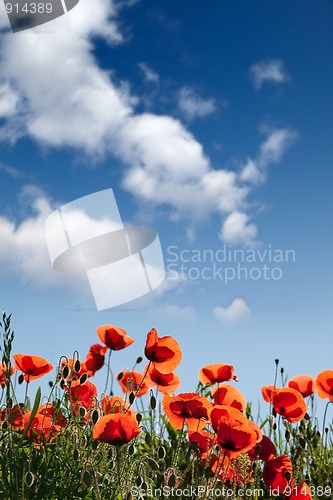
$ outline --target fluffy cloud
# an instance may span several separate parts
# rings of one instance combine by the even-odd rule
[[[29,186],[24,189],[19,198],[21,204],[28,205],[31,212],[21,223],[17,224],[5,217],[0,216],[0,268],[1,274],[11,273],[23,280],[25,282],[33,283],[36,285],[59,285],[64,283],[64,275],[56,273],[52,270],[47,247],[45,235],[45,220],[47,216],[52,210],[50,202],[44,194],[34,187]]]
[[[230,214],[225,220],[221,228],[220,235],[221,240],[232,245],[236,245],[255,246],[257,242],[257,229],[256,224],[250,223],[249,216],[242,212],[235,211]]]
[[[224,322],[229,323],[234,323],[248,319],[251,317],[251,310],[247,303],[244,299],[240,298],[235,298],[228,307],[217,306],[213,308],[212,312],[214,319]]]
[[[111,84],[108,73],[99,69],[93,56],[91,37],[95,35],[103,36],[111,43],[121,42],[121,37],[112,19],[116,12],[111,1],[96,0],[92,11],[89,0],[81,0],[77,7],[62,17],[32,30],[14,35],[6,33],[1,34],[0,83],[2,91],[11,97],[5,111],[8,118],[7,124],[1,131],[1,137],[6,139],[10,136],[16,138],[28,134],[36,140],[51,146],[70,146],[83,149],[89,153],[103,153],[105,145],[122,120],[131,110],[131,101],[124,86]]]
[[[216,106],[214,100],[210,98],[206,99],[202,98],[195,93],[191,88],[187,87],[183,87],[179,92],[178,105],[179,109],[186,118],[191,120],[195,118],[201,118],[214,113],[216,110]]]
[[[266,137],[260,146],[257,158],[248,161],[240,172],[213,168],[200,143],[180,121],[170,116],[161,116],[151,113],[135,113],[136,99],[132,96],[128,85],[115,80],[115,75],[100,68],[93,54],[93,36],[101,36],[111,44],[122,43],[122,36],[116,26],[117,9],[112,1],[94,0],[93,11],[89,0],[80,0],[79,4],[65,16],[32,30],[14,35],[10,33],[1,33],[0,70],[0,110],[5,118],[5,124],[0,130],[0,139],[11,141],[27,135],[44,145],[54,147],[72,147],[93,157],[111,153],[125,164],[122,182],[124,188],[144,204],[168,207],[174,219],[191,219],[191,235],[197,223],[214,214],[218,214],[224,222],[220,234],[225,241],[253,245],[257,236],[257,228],[249,218],[247,197],[254,185],[264,181],[267,166],[280,160],[291,141],[294,133],[288,129],[276,129],[266,132]],[[201,98],[186,86],[179,95],[179,105],[188,118],[206,115],[215,111],[215,101]],[[141,68],[148,78],[150,68],[141,62]]]
[[[269,165],[278,163],[282,158],[287,149],[293,144],[297,137],[297,133],[293,130],[288,128],[282,129],[274,129],[266,131],[267,136],[260,146],[258,156],[254,159],[249,158],[243,168],[240,174],[240,180],[246,183],[255,185],[260,184],[266,180],[266,170]]]
[[[258,90],[262,87],[263,84],[267,82],[274,83],[283,83],[288,81],[289,77],[285,69],[283,61],[279,59],[272,60],[263,60],[257,63],[252,65],[249,71],[250,78],[255,89]]]

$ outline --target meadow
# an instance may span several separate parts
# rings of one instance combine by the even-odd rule
[[[333,498],[333,428],[329,410],[333,399],[333,371],[325,369],[315,377],[300,375],[278,383],[280,373],[279,360],[275,360],[275,381],[263,381],[262,394],[267,413],[264,417],[254,418],[250,405],[238,388],[235,367],[227,362],[203,366],[198,374],[193,374],[193,392],[179,393],[180,380],[176,372],[179,362],[186,363],[177,340],[170,336],[160,336],[154,328],[148,333],[142,356],[133,361],[133,369],[112,373],[112,360],[119,350],[125,349],[135,341],[121,327],[113,325],[98,326],[88,353],[81,360],[77,352],[70,358],[62,356],[56,368],[39,355],[15,353],[15,336],[11,326],[11,317],[3,310],[1,322],[0,405],[0,498],[8,500],[73,500],[77,499],[112,500],[181,498],[214,499],[329,499]],[[57,373],[48,394],[42,394],[37,381],[55,369]],[[327,403],[321,422],[315,416],[314,407],[317,399]],[[105,386],[98,389],[93,382],[95,372],[105,370]],[[16,395],[19,386],[25,388],[22,402]],[[35,390],[33,401],[28,397],[32,386]]]

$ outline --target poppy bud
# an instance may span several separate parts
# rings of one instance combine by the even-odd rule
[[[150,405],[152,410],[154,410],[156,407],[156,398],[153,396],[151,396],[150,401]]]
[[[120,372],[117,377],[117,380],[120,381],[123,377],[124,376],[123,372]]]
[[[97,410],[94,410],[92,413],[92,421],[94,425],[96,424],[99,418],[99,415]]]
[[[157,471],[159,468],[159,466],[156,461],[150,458],[148,458],[148,463],[151,469],[155,471]]]
[[[25,481],[27,485],[27,486],[31,487],[34,482],[35,478],[34,474],[30,471],[28,471],[25,476]]]
[[[168,486],[172,488],[173,487],[176,485],[176,478],[175,474],[171,474],[168,481]]]
[[[20,374],[18,378],[18,383],[21,384],[23,383],[24,379],[24,375],[22,374]]]
[[[145,437],[145,441],[147,445],[151,445],[152,444],[152,440],[150,434],[148,433],[146,433]]]
[[[81,364],[79,360],[77,359],[74,364],[74,371],[78,373],[79,373],[81,368]]]
[[[129,401],[130,405],[132,405],[135,399],[135,395],[134,392],[131,392],[129,395]]]
[[[136,364],[140,364],[142,362],[143,358],[140,356],[139,356],[136,361]]]
[[[140,423],[142,419],[142,415],[139,413],[136,414],[136,419],[138,423]]]
[[[92,480],[91,475],[88,471],[84,471],[83,476],[83,481],[86,486],[89,487],[92,485]]]
[[[62,376],[65,380],[69,375],[69,371],[70,372],[68,365],[65,365],[62,371]]]
[[[83,373],[80,378],[79,381],[80,379],[80,384],[84,384],[86,382],[87,378],[88,378],[87,373]]]

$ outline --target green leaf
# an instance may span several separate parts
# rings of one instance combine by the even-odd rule
[[[35,416],[38,410],[41,399],[41,389],[42,388],[38,387],[36,394],[34,403],[30,418],[28,423],[22,436],[21,440],[25,437]]]

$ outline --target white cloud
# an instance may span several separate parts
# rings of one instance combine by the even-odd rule
[[[248,158],[240,174],[240,180],[246,183],[256,185],[263,183],[266,179],[266,173],[267,167],[271,164],[278,163],[288,149],[295,141],[297,137],[297,133],[294,130],[287,128],[277,129],[266,130],[267,137],[262,143],[259,148],[259,153],[255,159]]]
[[[32,214],[17,225],[6,217],[0,216],[0,268],[1,274],[13,274],[23,281],[33,283],[37,285],[55,285],[64,284],[63,275],[54,272],[51,266],[45,236],[45,231],[44,226],[46,217],[52,210],[49,200],[41,193],[31,186],[24,189],[20,198],[22,203],[29,203]]]
[[[19,97],[18,93],[13,90],[7,82],[0,85],[0,117],[5,118],[15,114],[18,105]]]
[[[243,321],[250,318],[252,313],[250,307],[244,299],[240,298],[235,298],[228,307],[217,306],[213,308],[212,312],[214,319],[224,322],[229,323],[234,323],[238,322]]]
[[[229,214],[223,223],[221,228],[220,235],[221,240],[225,242],[233,245],[237,245],[254,246],[257,244],[257,226],[249,221],[249,216],[245,213],[236,211]]]
[[[175,318],[184,319],[194,319],[196,316],[196,311],[194,307],[192,306],[186,306],[182,307],[178,305],[173,304],[171,305],[166,305],[163,309],[163,313],[164,313],[168,316],[177,317]]]
[[[277,84],[286,82],[290,79],[285,69],[283,60],[278,59],[274,59],[272,60],[263,60],[257,63],[252,65],[249,71],[250,78],[255,89],[258,90],[261,88],[264,83],[268,82]]]
[[[147,82],[158,83],[159,81],[159,75],[150,67],[145,63],[141,62],[142,63],[138,63],[138,66],[141,71],[142,71],[144,78]]]
[[[184,87],[179,91],[178,105],[179,109],[186,118],[191,120],[195,118],[201,118],[207,116],[216,112],[216,104],[212,98],[206,99],[202,98],[196,94],[193,90],[188,87]]]
[[[111,18],[116,14],[112,3],[101,0],[95,0],[93,10],[89,0],[82,0],[73,10],[60,18],[32,30],[13,35],[6,33],[1,35],[0,79],[2,87],[11,98],[5,111],[11,118],[1,132],[1,137],[7,139],[10,134],[16,139],[26,134],[47,145],[54,146],[70,146],[83,149],[89,153],[103,153],[107,142],[125,116],[130,113],[132,102],[125,88],[111,84],[108,73],[98,68],[92,53],[91,35],[101,35],[111,43],[121,42],[121,36]]]
[[[170,116],[161,116],[151,113],[135,114],[136,99],[131,95],[128,85],[115,82],[114,74],[100,68],[93,54],[93,35],[101,36],[111,44],[121,43],[122,37],[115,23],[117,10],[113,1],[95,0],[92,10],[90,0],[80,0],[79,4],[65,16],[25,33],[2,33],[0,56],[0,87],[6,99],[2,109],[6,117],[5,124],[0,131],[0,139],[12,142],[27,135],[44,145],[54,147],[71,147],[85,152],[94,158],[111,153],[128,166],[123,171],[122,186],[144,205],[166,206],[174,220],[190,220],[190,234],[194,234],[196,225],[215,213],[225,220],[220,235],[228,241],[253,245],[258,230],[250,220],[247,198],[255,183],[264,181],[267,164],[278,162],[291,142],[292,131],[285,129],[269,131],[259,150],[258,157],[238,172],[213,168],[200,143],[180,121]],[[181,92],[179,104],[188,118],[204,116],[217,110],[213,99],[203,99],[186,86]]]

